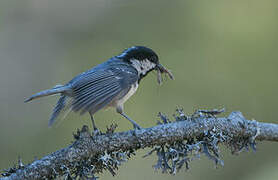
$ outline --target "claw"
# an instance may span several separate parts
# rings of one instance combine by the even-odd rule
[[[96,128],[95,127],[92,133],[93,136],[97,136],[102,134],[100,130]]]
[[[135,130],[138,129],[138,130],[143,129],[137,124],[133,124],[133,126]]]

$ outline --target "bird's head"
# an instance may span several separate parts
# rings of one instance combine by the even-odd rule
[[[158,78],[159,85],[161,82],[161,73],[167,73],[172,80],[174,78],[171,72],[165,68],[165,67],[160,64],[158,56],[152,49],[142,46],[134,46],[125,50],[119,55],[117,57],[130,64],[138,71],[138,74],[140,78],[141,79],[147,75],[147,74],[153,70],[157,70]]]

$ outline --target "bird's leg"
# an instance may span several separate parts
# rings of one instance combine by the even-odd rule
[[[123,112],[121,113],[119,113],[133,124],[134,129],[141,129],[141,128],[135,121],[131,119]]]
[[[137,123],[126,115],[123,111],[123,106],[119,107],[117,107],[116,110],[117,112],[127,119],[127,120],[131,122],[135,130],[136,129],[142,129]]]
[[[96,126],[94,121],[93,114],[91,113],[89,113],[91,118],[93,128],[95,132],[98,132],[99,131]]]

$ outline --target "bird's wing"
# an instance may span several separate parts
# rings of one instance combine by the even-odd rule
[[[83,114],[86,112],[90,112],[94,113],[109,104],[116,96],[130,88],[132,84],[136,82],[138,79],[137,71],[128,65],[124,64],[118,64],[116,65],[110,65],[109,68],[100,68],[95,71],[88,72],[84,74],[77,79],[72,83],[73,97],[71,108],[74,111]]]

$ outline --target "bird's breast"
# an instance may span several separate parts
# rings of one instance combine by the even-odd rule
[[[130,89],[126,94],[127,95],[124,95],[121,99],[117,100],[119,101],[118,104],[122,104],[128,100],[136,91],[138,87],[138,83],[136,81],[136,83],[132,85]]]
[[[136,91],[138,87],[138,82],[134,83],[136,84],[131,85],[131,87],[127,93],[123,94],[119,97],[118,97],[112,101],[109,105],[111,107],[119,107],[123,106],[123,105]]]

